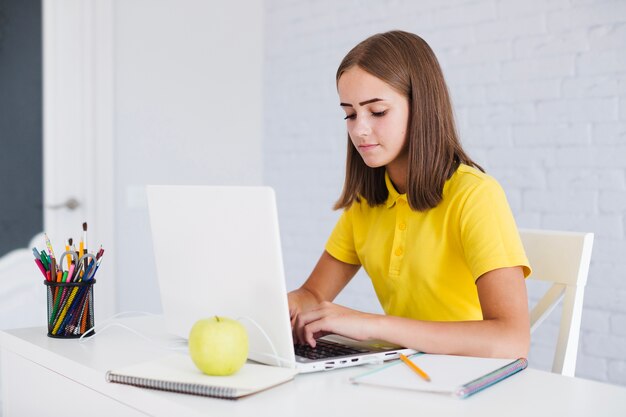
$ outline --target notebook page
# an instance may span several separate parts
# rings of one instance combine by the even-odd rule
[[[425,381],[405,364],[399,361],[386,366],[352,378],[352,382],[357,383],[395,388],[452,394],[461,386],[515,361],[514,359],[505,359],[483,358],[443,355],[419,354],[409,358],[431,377],[431,382]]]

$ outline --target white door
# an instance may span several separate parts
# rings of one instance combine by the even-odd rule
[[[97,275],[94,290],[96,323],[114,314],[116,309],[115,284],[114,212],[113,189],[113,73],[112,69],[113,25],[112,0],[44,0],[43,4],[44,120],[44,227],[56,251],[63,251],[69,237],[73,238],[77,248],[82,236],[82,223],[88,222],[88,252],[96,253],[101,244],[106,251]]]

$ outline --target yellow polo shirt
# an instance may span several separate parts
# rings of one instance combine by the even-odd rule
[[[444,185],[443,199],[438,206],[424,212],[414,211],[408,205],[406,195],[397,193],[387,174],[385,179],[390,194],[385,204],[372,207],[362,197],[360,203],[355,202],[343,212],[324,249],[333,257],[349,264],[362,265],[371,279],[378,298],[386,314],[422,320],[445,321],[482,320],[482,314],[475,282],[484,273],[501,267],[523,266],[525,278],[530,274],[530,268],[505,194],[495,179],[472,167],[462,164]]]

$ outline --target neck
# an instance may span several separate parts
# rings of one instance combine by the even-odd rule
[[[406,177],[407,173],[406,164],[403,164],[400,168],[397,164],[393,164],[393,163],[386,166],[387,173],[396,190],[401,194],[406,193]]]

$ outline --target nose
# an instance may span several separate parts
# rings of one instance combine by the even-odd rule
[[[362,118],[357,118],[356,122],[353,127],[353,134],[356,136],[361,137],[365,137],[370,135],[371,131],[371,127],[368,121],[365,117],[360,117]]]

